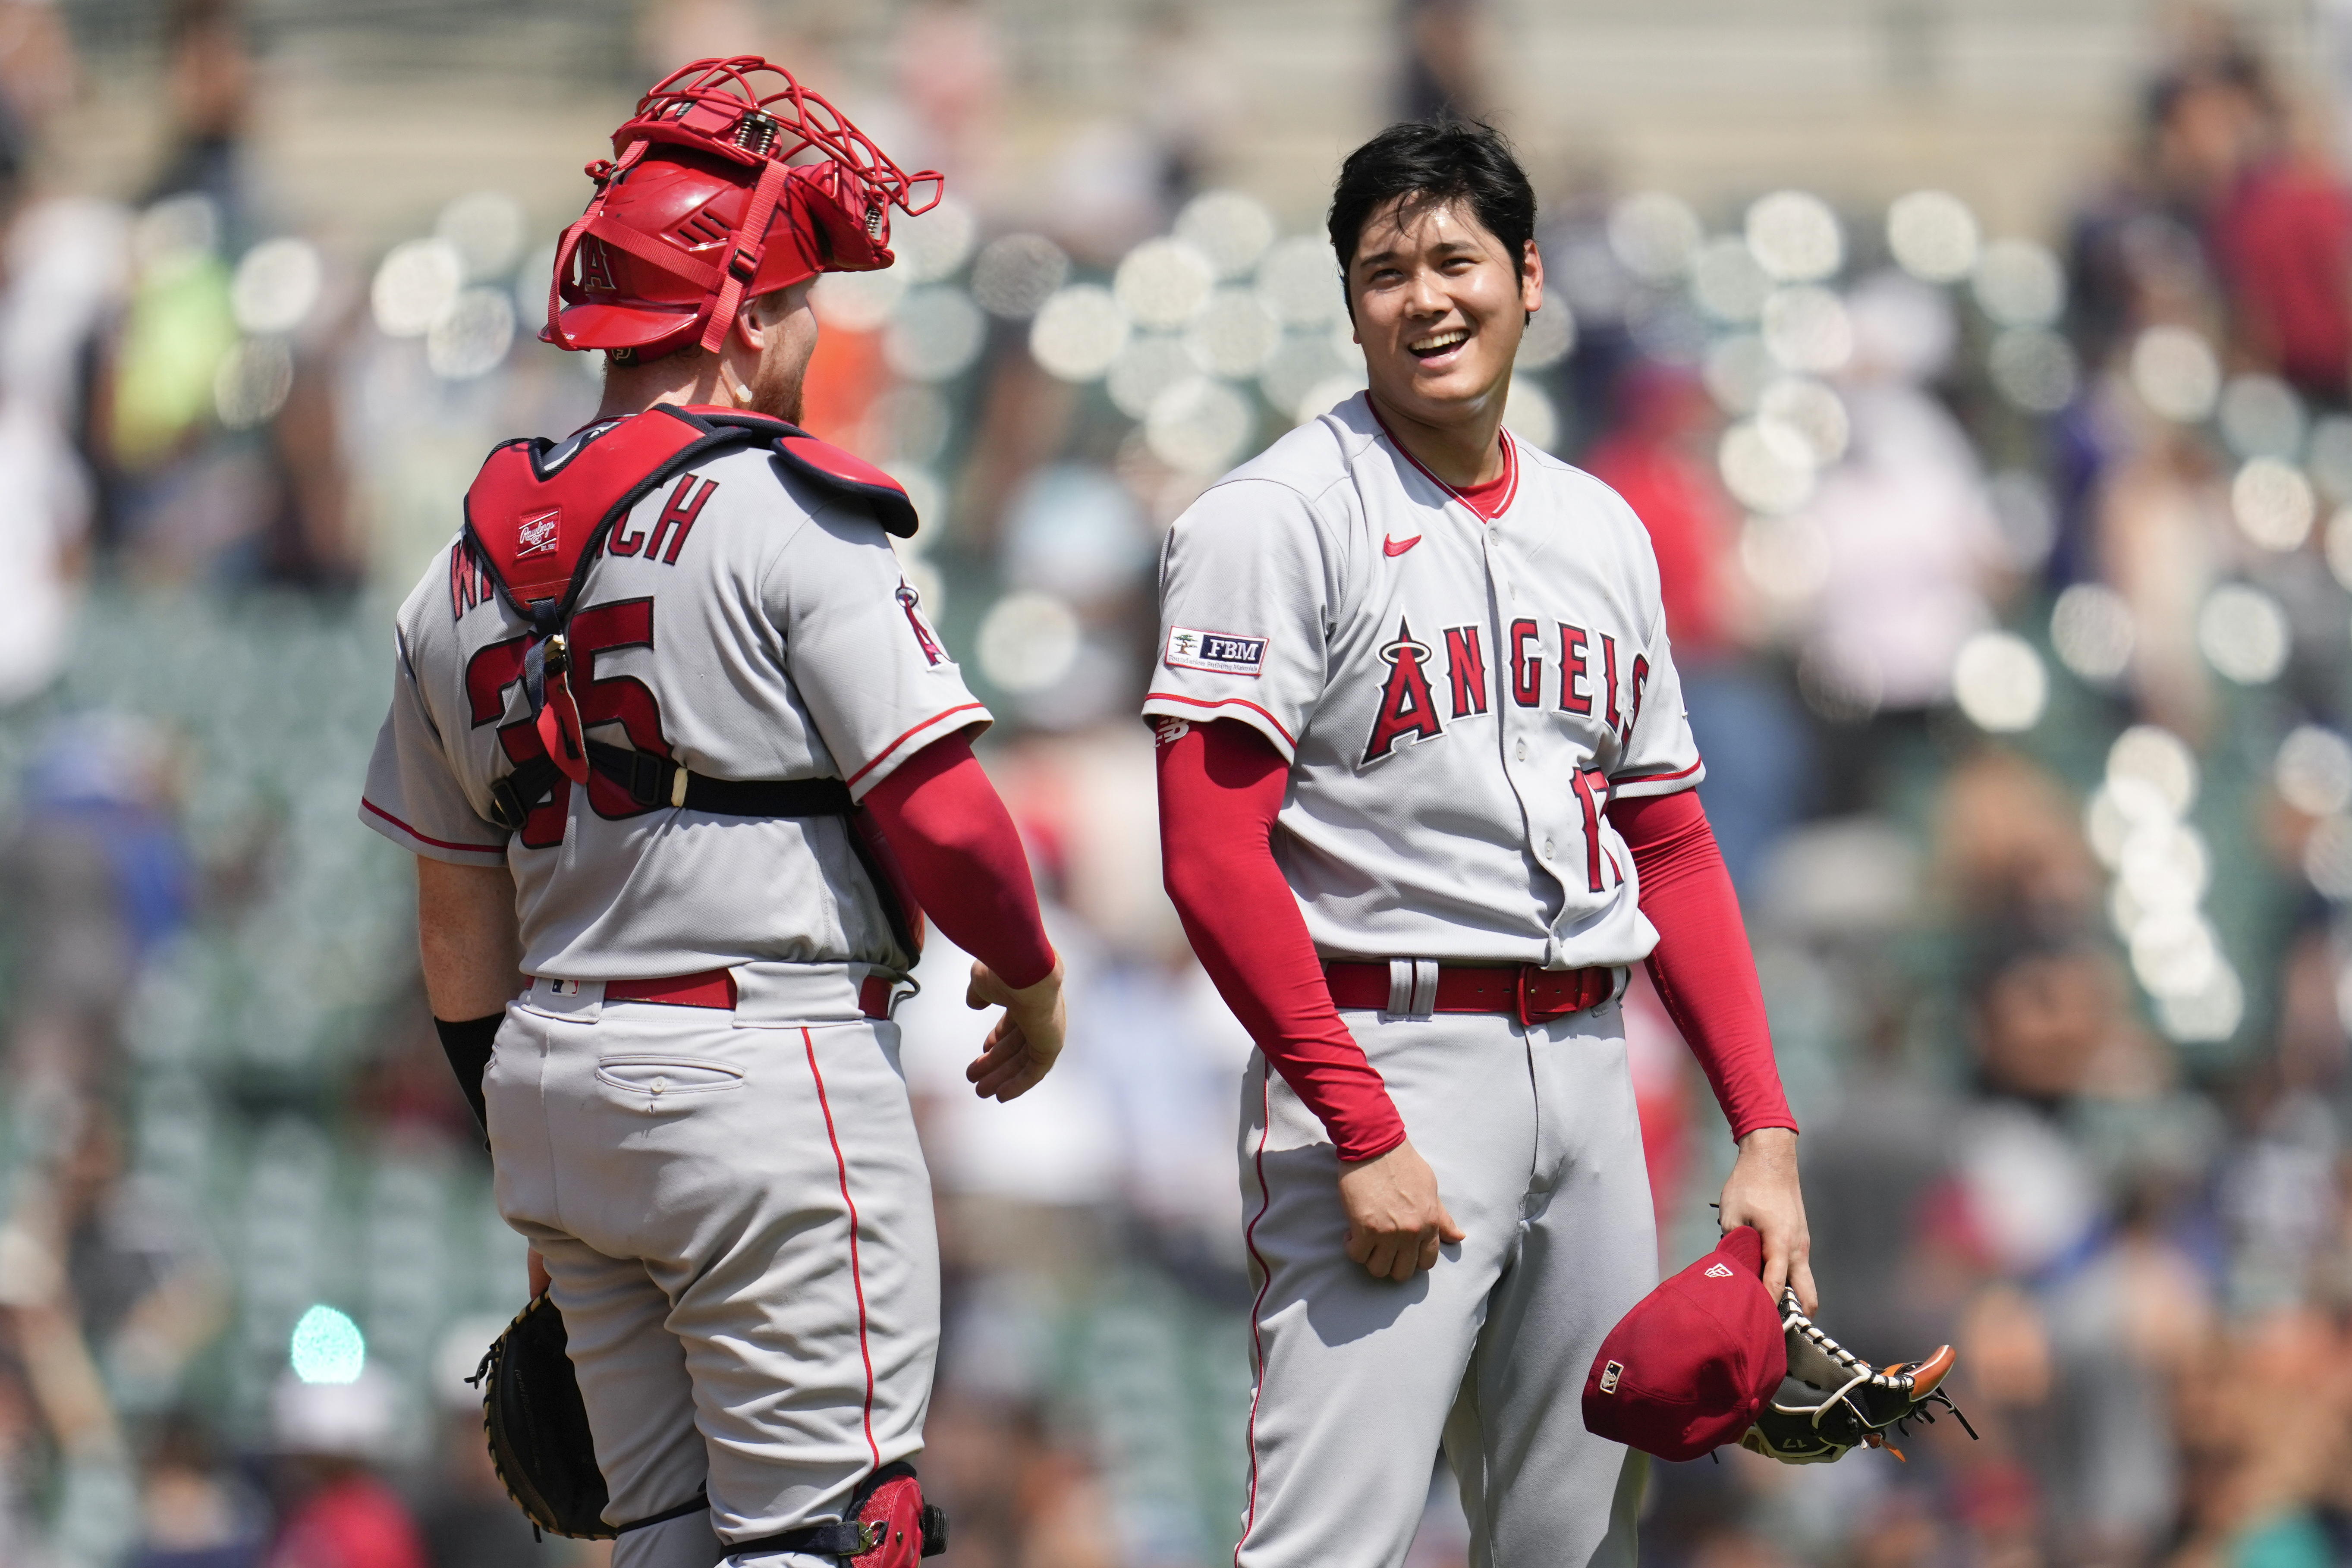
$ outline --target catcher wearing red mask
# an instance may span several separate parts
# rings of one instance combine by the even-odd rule
[[[463,528],[398,613],[393,702],[370,771],[362,819],[417,855],[424,977],[446,1050],[488,1133],[501,1215],[531,1241],[535,1308],[507,1337],[502,1375],[532,1437],[583,1412],[594,1465],[508,1477],[534,1519],[575,1534],[617,1535],[615,1568],[828,1563],[905,1568],[945,1542],[914,1478],[938,1336],[938,1262],[929,1188],[890,1023],[929,920],[977,958],[967,1001],[1004,1009],[968,1075],[982,1096],[1013,1099],[1050,1069],[1064,1037],[1061,980],[1016,834],[967,743],[987,722],[898,567],[889,539],[916,531],[915,510],[887,475],[799,431],[800,385],[817,333],[807,296],[820,273],[887,267],[891,208],[913,216],[937,200],[938,174],[907,174],[823,100],[764,60],[699,61],[652,89],[589,173],[597,193],[559,247],[545,341],[607,356],[604,407],[566,439],[511,441],[494,451],[466,498]],[[557,1322],[552,1360],[517,1353],[517,1334]]]

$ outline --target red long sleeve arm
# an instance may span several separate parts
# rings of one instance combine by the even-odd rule
[[[1756,968],[1733,886],[1695,790],[1612,803],[1607,813],[1633,854],[1643,910],[1660,935],[1645,967],[1666,1009],[1704,1070],[1737,1139],[1763,1127],[1796,1128],[1780,1081]]]
[[[1225,1001],[1273,1066],[1328,1131],[1342,1161],[1364,1161],[1387,1152],[1404,1141],[1406,1131],[1381,1079],[1339,1016],[1295,898],[1273,857],[1270,837],[1286,790],[1287,766],[1263,736],[1235,721],[1223,721],[1192,727],[1174,742],[1158,746],[1159,798],[1165,884],[1196,953]]]
[[[1027,858],[1010,816],[961,733],[932,742],[867,794],[863,803],[880,828],[902,875],[929,920],[950,940],[993,970],[1008,984],[1021,989],[1043,980],[1052,970],[1055,955],[1044,930]]]

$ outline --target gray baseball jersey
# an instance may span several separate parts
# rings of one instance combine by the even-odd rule
[[[612,530],[573,616],[574,689],[589,736],[627,745],[660,741],[688,768],[721,779],[842,778],[859,798],[933,740],[990,721],[924,618],[880,525],[858,507],[814,490],[758,449],[726,453],[656,488]],[[527,973],[587,982],[682,974],[757,960],[909,969],[840,818],[748,818],[635,805],[614,781],[594,774],[583,790],[559,779],[552,796],[511,837],[490,824],[490,782],[510,770],[505,731],[530,720],[521,682],[526,629],[453,542],[399,610],[393,698],[372,762],[361,814],[369,826],[422,857],[512,868]]]
[[[1504,436],[1517,488],[1494,522],[1484,521],[1386,437],[1363,394],[1288,435],[1202,494],[1168,532],[1162,562],[1160,662],[1143,712],[1169,720],[1236,719],[1260,731],[1293,765],[1275,851],[1325,954],[1533,963],[1556,968],[1625,964],[1647,956],[1656,935],[1640,911],[1633,858],[1604,814],[1609,800],[1689,788],[1704,775],[1668,647],[1654,553],[1640,519],[1600,480]]]
[[[1325,956],[1577,967],[1630,965],[1654,947],[1631,853],[1604,815],[1610,799],[1691,788],[1702,775],[1665,634],[1656,567],[1644,527],[1620,498],[1592,478],[1503,436],[1508,485],[1490,521],[1413,461],[1360,396],[1289,435],[1204,493],[1170,531],[1162,561],[1160,658],[1144,711],[1165,724],[1231,717],[1262,732],[1291,763],[1274,851]],[[1240,1161],[1255,1299],[1249,1495],[1237,1568],[1397,1568],[1411,1545],[1433,1451],[1443,1446],[1461,1482],[1474,1562],[1501,1568],[1631,1564],[1643,1465],[1583,1428],[1575,1390],[1607,1329],[1655,1282],[1655,1237],[1618,1006],[1612,1002],[1533,1026],[1506,1015],[1418,1016],[1351,1009],[1342,1014],[1467,1236],[1409,1286],[1374,1280],[1346,1256],[1338,1155],[1328,1134],[1260,1054],[1244,1086]]]

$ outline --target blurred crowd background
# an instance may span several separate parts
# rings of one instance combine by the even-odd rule
[[[1621,488],[1653,531],[1717,830],[1745,900],[1801,1142],[1825,1327],[1881,1362],[1956,1342],[1975,1444],[1948,1422],[1832,1467],[1789,1470],[1741,1454],[1654,1470],[1643,1550],[1662,1566],[2298,1568],[2352,1563],[2352,5],[2327,0],[2176,9],[2129,0],[919,0],[844,7],[790,0],[0,0],[0,1563],[60,1568],[480,1568],[601,1562],[589,1544],[534,1540],[483,1458],[468,1372],[526,1286],[417,984],[409,864],[352,817],[387,685],[390,609],[455,528],[458,496],[494,440],[573,428],[594,406],[597,364],[538,345],[552,238],[588,195],[578,173],[647,82],[693,57],[765,52],[835,99],[904,164],[946,171],[948,201],[899,228],[894,270],[824,281],[809,423],[898,474],[925,513],[908,563],[998,721],[983,752],[1024,828],[1075,984],[1071,1049],[1045,1086],[1010,1109],[972,1102],[958,1075],[980,1032],[940,945],[902,1021],[941,1203],[949,1324],[924,1469],[971,1568],[1193,1568],[1227,1559],[1240,1507],[1247,1377],[1233,1117],[1246,1041],[1192,963],[1160,890],[1144,689],[1157,533],[1213,475],[1362,384],[1319,220],[1337,157],[1392,117],[1492,115],[1538,181],[1549,288],[1510,395],[1513,427]],[[1628,1012],[1666,1268],[1704,1250],[1730,1145],[1701,1079],[1646,989]],[[1412,1568],[1464,1563],[1467,1533],[1439,1475]]]

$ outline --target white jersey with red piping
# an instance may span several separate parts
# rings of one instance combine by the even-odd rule
[[[613,526],[594,562],[571,622],[572,682],[588,739],[653,752],[719,780],[842,779],[858,799],[932,741],[990,722],[926,620],[880,524],[857,502],[823,492],[756,447],[725,452],[659,484]],[[533,742],[523,682],[529,627],[496,594],[474,561],[455,542],[437,556],[398,614],[392,702],[372,760],[361,819],[414,853],[451,863],[509,867],[516,879],[526,972],[583,981],[675,975],[759,960],[910,969],[840,816],[749,818],[635,802],[614,779],[593,773],[583,788],[562,779],[513,836],[494,826],[490,787]]]
[[[1204,492],[1171,529],[1163,547],[1159,658],[1142,711],[1163,724],[1235,719],[1258,730],[1292,765],[1274,850],[1325,956],[1528,963],[1557,968],[1634,963],[1657,940],[1640,910],[1633,858],[1604,815],[1611,800],[1689,789],[1704,776],[1667,640],[1655,560],[1643,525],[1616,493],[1587,473],[1504,436],[1517,480],[1489,522],[1394,443],[1362,394],[1288,435]]]

